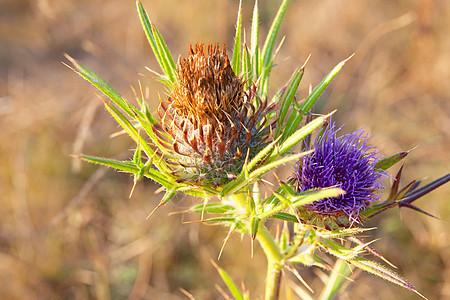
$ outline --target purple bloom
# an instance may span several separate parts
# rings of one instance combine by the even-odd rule
[[[386,173],[374,167],[380,157],[375,148],[367,145],[369,138],[366,132],[361,129],[347,135],[336,137],[335,124],[330,124],[321,136],[317,137],[314,145],[315,151],[298,162],[294,175],[299,191],[305,191],[311,189],[336,186],[345,190],[346,194],[338,197],[319,200],[305,206],[307,210],[323,216],[332,216],[336,217],[345,214],[351,222],[359,222],[359,213],[366,208],[374,201],[379,200],[380,196],[374,193],[381,188],[381,180],[386,177]]]

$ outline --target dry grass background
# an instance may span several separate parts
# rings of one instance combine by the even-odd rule
[[[150,220],[144,219],[160,199],[154,192],[158,187],[147,181],[139,184],[132,198],[127,199],[133,181],[129,176],[99,169],[69,157],[73,152],[125,158],[130,155],[131,142],[124,136],[109,138],[118,128],[102,107],[95,90],[61,63],[65,52],[94,69],[128,98],[133,97],[129,85],[137,86],[138,79],[148,88],[152,105],[156,105],[158,93],[164,94],[164,87],[137,73],[146,73],[144,66],[157,67],[138,20],[134,1],[68,0],[1,0],[0,5],[0,281],[0,298],[8,299],[186,299],[178,288],[183,288],[202,299],[215,299],[221,297],[214,285],[222,282],[209,261],[216,258],[226,232],[222,229],[196,224],[183,224],[182,220],[196,216],[168,215],[170,211],[182,211],[194,201],[181,197],[157,211]],[[356,56],[348,63],[317,106],[317,110],[325,112],[338,107],[335,121],[346,124],[344,130],[350,131],[363,126],[375,135],[371,141],[387,154],[418,147],[407,157],[405,179],[421,178],[428,182],[449,172],[450,132],[450,2],[445,0],[385,1],[298,1],[291,2],[280,32],[287,37],[273,72],[272,92],[283,84],[308,55],[312,54],[298,97],[304,97],[309,84],[315,85],[339,61],[355,52]],[[404,210],[393,210],[369,222],[369,226],[378,226],[376,247],[429,299],[450,299],[450,236],[448,222],[450,218],[449,189],[448,185],[418,201],[419,206],[442,219],[437,220]],[[224,43],[231,49],[238,1],[208,1],[143,0],[145,7],[165,38],[174,56],[185,55],[189,44],[200,40]],[[244,281],[253,298],[263,293],[265,262],[257,246],[254,259],[250,257],[250,240],[234,235],[229,243],[219,264],[232,274],[238,282]],[[356,283],[350,284],[340,299],[410,299],[416,297],[412,293],[367,274],[358,273]],[[280,1],[261,1],[261,30],[265,33]],[[319,270],[301,273],[320,292]],[[253,1],[244,1],[243,11],[248,33]]]

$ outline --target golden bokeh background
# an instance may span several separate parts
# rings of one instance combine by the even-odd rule
[[[168,213],[187,209],[195,200],[181,196],[160,209],[147,221],[146,216],[158,204],[161,194],[154,194],[158,187],[149,181],[140,182],[129,200],[132,177],[81,162],[69,155],[83,153],[124,159],[132,155],[133,143],[125,136],[109,137],[119,129],[102,106],[95,89],[61,63],[67,53],[96,71],[128,99],[133,97],[130,86],[136,87],[139,79],[146,88],[153,109],[158,103],[158,95],[165,96],[164,86],[138,73],[149,75],[144,66],[159,69],[138,20],[134,1],[68,0],[1,0],[0,8],[0,299],[186,299],[180,288],[201,299],[223,299],[215,285],[226,289],[209,259],[216,259],[226,233],[224,228],[182,222],[199,216]],[[344,1],[322,0],[316,1],[292,0],[279,34],[286,37],[272,73],[271,95],[289,79],[291,74],[311,54],[298,96],[301,100],[307,93],[309,85],[314,86],[340,61],[355,53],[316,106],[316,111],[325,113],[337,108],[334,121],[344,125],[343,133],[364,127],[374,135],[371,141],[386,155],[414,148],[405,161],[404,183],[417,178],[429,182],[450,171],[450,2],[443,0],[393,1],[348,0]],[[394,209],[369,221],[366,226],[378,226],[369,239],[380,238],[374,246],[398,267],[397,272],[409,280],[419,291],[430,299],[450,299],[450,207],[448,203],[450,191],[448,184],[416,202],[419,207],[442,219],[438,220],[404,209]],[[220,43],[232,48],[238,1],[208,1],[142,0],[150,16],[163,35],[174,57],[186,55],[189,44],[199,41]],[[256,245],[254,257],[250,257],[251,241],[235,233],[228,243],[219,264],[239,283],[243,282],[252,299],[263,295],[265,262],[260,248]],[[339,299],[419,299],[413,293],[368,274],[356,272]],[[261,34],[264,38],[280,1],[260,1]],[[321,269],[299,270],[319,295],[321,287]],[[249,36],[253,1],[243,0],[244,27]],[[293,166],[287,166],[284,177]]]

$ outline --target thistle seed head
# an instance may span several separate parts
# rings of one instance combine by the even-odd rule
[[[171,103],[177,115],[181,117],[189,119],[194,125],[206,125],[211,116],[215,116],[218,122],[227,122],[227,114],[233,115],[237,112],[244,102],[244,84],[239,77],[235,75],[231,67],[226,51],[225,47],[219,48],[218,44],[212,45],[197,44],[190,47],[188,56],[178,62],[178,81],[176,86],[172,93]]]
[[[257,84],[251,84],[249,89],[245,89],[246,84],[233,71],[224,47],[210,44],[206,45],[200,43],[190,47],[187,58],[179,59],[177,66],[178,76],[176,84],[166,102],[161,101],[159,112],[161,119],[161,129],[171,137],[163,141],[173,149],[173,156],[168,159],[177,165],[174,171],[180,175],[180,179],[196,183],[200,182],[219,186],[235,178],[240,173],[247,153],[250,159],[265,145],[270,130],[264,117],[273,107],[267,107],[267,101],[262,101],[257,97]]]

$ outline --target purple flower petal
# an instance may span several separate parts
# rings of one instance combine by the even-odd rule
[[[334,124],[330,124],[321,136],[317,137],[314,145],[315,151],[298,162],[294,176],[300,191],[305,191],[310,189],[330,187],[334,186],[339,187],[346,191],[344,195],[334,198],[326,198],[304,206],[308,210],[324,216],[339,216],[345,213],[352,222],[359,222],[359,212],[365,209],[374,201],[379,200],[380,196],[375,193],[382,188],[381,182],[386,176],[386,172],[374,168],[380,157],[375,147],[368,146],[369,135],[362,129],[336,138],[337,131]]]

